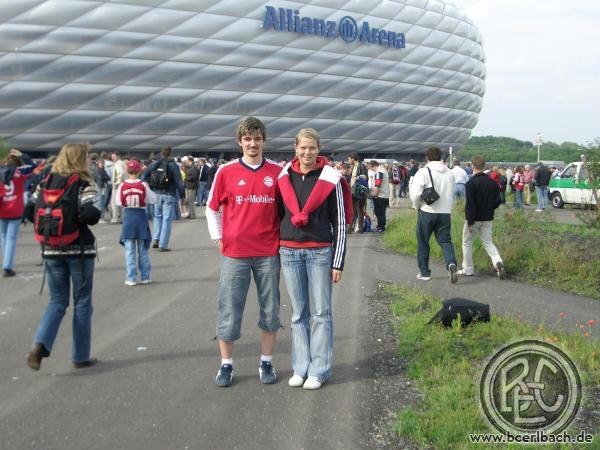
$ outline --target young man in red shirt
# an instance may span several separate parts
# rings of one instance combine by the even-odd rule
[[[263,146],[266,139],[266,128],[258,118],[246,117],[237,126],[237,139],[243,153],[242,157],[219,167],[209,193],[206,214],[210,236],[223,254],[218,296],[217,335],[222,362],[215,381],[219,387],[229,387],[233,382],[233,343],[240,338],[240,328],[251,276],[253,274],[258,293],[259,313],[258,325],[261,330],[261,359],[259,369],[260,381],[265,384],[276,383],[276,374],[271,363],[277,332],[280,326],[279,314],[280,302],[279,286],[280,272],[279,249],[279,228],[280,222],[277,203],[277,178],[282,168],[278,164],[263,157]]]

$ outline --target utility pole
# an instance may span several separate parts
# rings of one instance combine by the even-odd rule
[[[537,161],[539,164],[540,160],[540,148],[543,143],[542,136],[540,132],[539,131],[534,139],[534,145],[538,146],[537,147]]]

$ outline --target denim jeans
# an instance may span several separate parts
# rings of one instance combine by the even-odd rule
[[[3,269],[13,269],[17,241],[21,223],[21,219],[0,219],[0,226],[1,246],[3,250]]]
[[[331,276],[332,248],[296,248],[280,247],[282,269],[292,306],[291,328],[292,332],[292,366],[294,375],[315,377],[323,381],[327,380],[331,374],[333,356],[332,280]],[[312,326],[309,324],[312,316]]]
[[[524,208],[523,207],[523,191],[515,191],[515,208],[520,209]]]
[[[106,202],[107,188],[106,186],[102,187],[102,188],[98,187],[98,194],[95,203],[96,208],[100,210],[101,212],[101,219],[104,215],[104,206]]]
[[[158,241],[160,248],[167,248],[169,243],[170,238],[172,221],[174,221],[177,204],[177,200],[175,196],[166,194],[160,194],[156,193],[156,202],[154,206],[153,236],[153,240]]]
[[[419,210],[418,214],[417,229],[418,251],[417,255],[418,265],[421,275],[426,276],[431,276],[431,271],[429,267],[430,247],[429,241],[432,233],[434,233],[437,241],[442,250],[447,269],[450,263],[456,264],[455,251],[451,239],[451,214],[443,214],[431,213]]]
[[[201,205],[207,201],[208,194],[207,189],[207,182],[205,181],[199,181],[199,182],[196,195],[196,203],[200,205]]]
[[[125,251],[126,277],[128,281],[137,281],[137,272],[139,267],[141,279],[142,281],[150,279],[151,267],[150,259],[148,254],[148,250],[143,239],[125,239],[123,243]]]
[[[538,209],[544,210],[547,207],[548,203],[548,186],[536,186],[536,190]]]
[[[218,300],[217,337],[224,341],[234,341],[240,339],[242,318],[250,283],[251,274],[253,274],[257,290],[259,309],[258,327],[267,332],[276,332],[280,326],[279,312],[280,306],[280,293],[279,289],[280,271],[280,262],[278,256],[245,258],[232,258],[223,256],[218,289]]]
[[[454,197],[455,201],[465,198],[466,192],[465,184],[463,183],[457,183],[455,184]]]
[[[69,304],[70,291],[72,282],[74,308],[73,309],[72,362],[84,362],[90,359],[91,338],[92,300],[93,279],[95,263],[94,258],[67,257],[59,259],[44,259],[48,281],[48,287],[50,296],[49,303],[35,333],[34,343],[41,343],[49,353],[51,352],[60,324]]]

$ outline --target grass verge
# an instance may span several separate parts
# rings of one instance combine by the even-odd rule
[[[574,334],[560,333],[546,330],[543,325],[536,328],[517,319],[493,316],[490,323],[479,323],[463,328],[456,326],[450,329],[426,324],[440,306],[440,301],[417,290],[398,285],[385,285],[382,294],[391,297],[391,306],[395,319],[395,327],[399,337],[399,352],[407,361],[407,374],[417,385],[423,396],[423,404],[407,406],[398,413],[395,429],[402,436],[410,440],[420,448],[451,449],[473,449],[492,448],[492,444],[470,444],[468,433],[488,433],[492,432],[479,410],[479,377],[486,359],[502,346],[521,339],[536,339],[552,343],[566,352],[578,367],[584,389],[584,398],[579,417],[584,416],[590,420],[578,420],[572,424],[568,432],[574,435],[581,430],[594,433],[594,443],[585,448],[600,448],[599,418],[588,412],[599,409],[589,392],[598,392],[600,376],[600,343],[588,336],[597,325],[593,322],[588,324],[589,330]],[[493,448],[523,448],[515,445],[503,446],[496,444]],[[547,447],[543,448],[584,448],[578,447]]]
[[[553,222],[550,215],[511,209],[502,209],[496,213],[494,224],[494,242],[503,258],[508,275],[512,279],[594,298],[600,299],[600,266],[597,262],[600,258],[600,230],[580,225],[560,224]],[[390,222],[383,237],[386,246],[392,250],[411,255],[417,255],[416,227],[417,213],[413,210],[405,210]],[[464,221],[464,209],[457,205],[452,215],[452,237],[458,263],[462,261],[462,233]],[[477,271],[492,273],[493,269],[489,257],[482,247],[480,240],[476,238],[473,249],[474,264]],[[441,250],[432,235],[431,258],[442,260]]]

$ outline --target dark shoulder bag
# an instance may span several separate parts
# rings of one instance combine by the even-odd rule
[[[440,198],[439,194],[436,191],[434,185],[432,176],[431,171],[429,167],[427,167],[427,169],[429,173],[432,186],[424,189],[420,196],[422,201],[423,201],[428,205],[430,205],[436,201]]]

